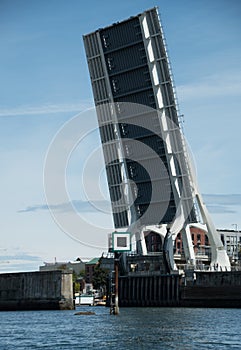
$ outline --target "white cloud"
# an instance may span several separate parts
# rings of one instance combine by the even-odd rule
[[[93,105],[91,101],[86,100],[79,103],[61,104],[45,104],[37,106],[26,105],[24,106],[19,106],[11,108],[1,108],[0,111],[0,117],[24,115],[36,115],[47,114],[58,113],[75,112],[79,112],[91,107]]]
[[[41,257],[22,251],[18,248],[13,248],[9,249],[1,249],[0,262],[0,271],[1,273],[8,272],[12,272],[22,270],[27,271],[34,270],[38,270],[38,267],[42,261]]]
[[[241,194],[205,194],[203,195],[207,203],[214,205],[212,204],[227,206],[225,205],[238,206],[236,205],[241,206]]]
[[[104,200],[100,201],[96,200],[97,201],[89,201],[73,200],[69,202],[52,205],[42,204],[29,206],[23,209],[18,210],[19,213],[34,212],[42,210],[48,210],[50,209],[54,211],[58,211],[62,213],[71,212],[75,210],[78,212],[88,212],[90,213],[95,212],[110,213],[110,204],[109,202]]]
[[[200,81],[184,85],[177,86],[178,93],[180,100],[184,100],[203,99],[203,98],[207,99],[219,97],[235,96],[236,97],[241,95],[241,79],[240,72],[233,72],[229,73],[227,72],[223,74],[218,74],[207,76],[200,80]]]

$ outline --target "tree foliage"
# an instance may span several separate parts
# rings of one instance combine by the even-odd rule
[[[92,279],[94,289],[96,289],[105,288],[107,284],[108,280],[108,270],[101,268],[100,263],[99,263],[95,266],[93,274],[93,281]]]
[[[75,293],[79,293],[80,291],[81,284],[80,283],[78,279],[81,277],[83,277],[84,279],[85,275],[85,271],[83,270],[81,271],[79,271],[81,272],[77,275],[75,271],[73,271],[73,275],[74,291]]]

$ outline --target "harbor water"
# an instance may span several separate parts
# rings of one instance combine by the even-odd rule
[[[0,312],[0,350],[11,350],[45,349],[53,350],[90,349],[178,349],[241,349],[240,331],[241,327],[241,309],[216,309],[194,308],[121,308],[119,316],[109,315],[109,309],[105,307],[88,307],[82,306],[70,311],[42,311]],[[96,313],[92,315],[74,315],[79,311],[90,311]]]

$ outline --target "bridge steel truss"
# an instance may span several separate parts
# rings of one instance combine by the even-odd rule
[[[157,8],[153,8],[138,15],[83,36],[97,114],[112,208],[115,229],[126,229],[132,232],[138,242],[137,247],[143,255],[147,254],[145,242],[145,232],[154,231],[162,236],[167,263],[171,270],[175,269],[173,254],[173,243],[179,231],[183,233],[186,259],[195,264],[195,257],[190,234],[190,225],[200,225],[200,214],[211,243],[212,253],[212,262],[229,268],[229,262],[223,249],[222,244],[200,195],[190,163],[183,136],[178,109],[178,105],[164,36]]]

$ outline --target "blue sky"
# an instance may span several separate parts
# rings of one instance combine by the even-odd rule
[[[91,257],[101,254],[107,244],[106,234],[111,231],[112,223],[110,215],[94,209],[87,202],[81,183],[82,169],[90,154],[98,147],[99,138],[96,130],[74,150],[69,160],[67,175],[70,202],[78,209],[85,220],[79,228],[79,235],[77,240],[63,232],[55,222],[47,209],[43,184],[44,163],[49,146],[54,136],[63,125],[80,112],[84,121],[88,119],[85,110],[93,105],[92,94],[82,39],[82,35],[104,26],[129,17],[154,6],[158,6],[166,36],[181,111],[184,115],[184,126],[185,134],[194,155],[198,173],[199,184],[216,226],[220,228],[234,228],[233,223],[241,227],[241,191],[240,186],[241,170],[240,141],[241,119],[241,26],[240,22],[241,4],[239,0],[205,0],[199,1],[183,0],[135,1],[123,0],[119,2],[108,1],[48,0],[41,1],[19,0],[0,0],[0,39],[1,43],[0,70],[1,83],[0,88],[0,188],[1,192],[0,211],[0,271],[36,270],[43,261],[70,260],[80,257]],[[98,195],[95,199],[95,174],[97,165],[101,169],[101,161],[91,163],[87,179],[90,197],[108,211],[108,206]],[[59,213],[72,221],[67,204],[59,203]],[[104,184],[104,199],[109,198]],[[102,168],[101,183],[105,182]],[[89,222],[97,223],[90,227]]]

